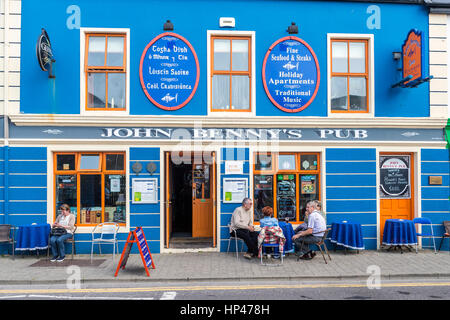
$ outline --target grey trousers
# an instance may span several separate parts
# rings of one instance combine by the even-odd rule
[[[307,235],[307,236],[300,237],[296,239],[294,243],[295,247],[296,254],[300,256],[301,256],[311,251],[310,246],[310,245],[318,242],[322,239],[319,237],[311,235]]]

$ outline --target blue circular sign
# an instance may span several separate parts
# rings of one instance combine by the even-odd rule
[[[189,42],[178,34],[168,32],[158,36],[147,45],[141,57],[140,66],[140,79],[142,88],[149,100],[158,107],[165,110],[176,110],[181,108],[187,104],[193,97],[197,88],[199,80],[199,65],[197,56],[194,49]]]
[[[317,93],[320,82],[320,71],[317,58],[311,47],[304,41],[297,37],[289,36],[278,40],[270,47],[264,59],[262,73],[264,88],[269,98],[276,107],[286,112],[298,112],[303,110],[311,104]]]

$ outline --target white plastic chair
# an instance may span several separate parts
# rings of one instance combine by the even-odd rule
[[[243,247],[243,243],[244,243],[243,239],[237,237],[236,232],[236,231],[231,228],[231,224],[228,224],[228,227],[230,232],[230,237],[228,243],[227,253],[228,253],[230,248],[231,242],[233,239],[235,242],[235,244],[236,258],[239,259],[239,252],[242,251]],[[238,241],[241,242],[241,248],[239,251],[238,242]],[[232,233],[234,236],[231,235]]]
[[[117,232],[119,228],[119,223],[107,222],[105,223],[101,223],[95,226],[92,232],[91,260],[92,262],[94,243],[98,243],[99,247],[99,251],[101,255],[101,244],[113,244],[113,262],[115,257],[115,250],[116,248],[118,253],[118,247]],[[95,234],[98,229],[100,233],[100,237],[95,238]]]

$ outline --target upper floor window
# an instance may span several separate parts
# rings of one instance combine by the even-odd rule
[[[215,35],[211,37],[211,67],[210,74],[211,88],[210,99],[211,111],[220,111],[225,112],[234,111],[247,112],[251,111],[252,71],[252,40],[250,36],[221,36]]]
[[[127,92],[127,38],[126,34],[118,33],[87,33],[85,37],[85,52],[84,67],[86,83],[86,110],[126,110]]]
[[[329,84],[330,86],[330,104],[332,113],[368,113],[370,104],[370,72],[369,41],[368,39],[338,38],[331,38],[330,44],[331,66],[331,72]]]

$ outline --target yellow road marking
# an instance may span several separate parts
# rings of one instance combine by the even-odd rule
[[[26,289],[0,290],[0,294],[11,294],[62,293],[122,293],[145,292],[178,291],[202,291],[207,290],[211,291],[218,290],[251,290],[274,289],[304,289],[327,288],[362,288],[367,287],[367,284],[320,284],[274,285],[257,285],[211,286],[167,287],[117,288],[102,288],[80,289]],[[393,287],[422,287],[445,286],[450,286],[450,282],[425,282],[423,283],[380,283],[380,287],[386,288]]]

